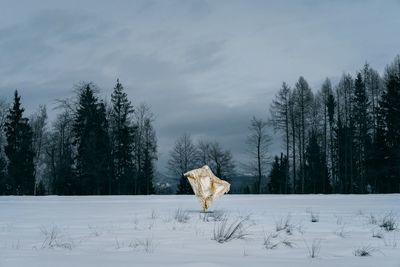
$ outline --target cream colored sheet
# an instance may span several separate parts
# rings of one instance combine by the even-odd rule
[[[212,202],[230,190],[230,185],[227,181],[222,180],[215,176],[207,165],[206,165],[201,168],[192,170],[184,174],[187,178],[196,196],[199,200],[205,212],[208,209]]]

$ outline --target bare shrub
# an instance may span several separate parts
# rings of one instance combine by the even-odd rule
[[[190,216],[189,216],[188,212],[180,209],[178,209],[175,211],[175,215],[174,218],[177,222],[182,223],[186,223],[190,220]]]
[[[314,212],[311,208],[307,208],[306,210],[307,211],[305,212],[310,214],[310,221],[314,223],[315,222],[319,222],[319,213]]]
[[[341,216],[336,216],[336,224],[338,225],[342,225],[343,223],[343,217]]]
[[[286,238],[282,240],[281,243],[287,247],[292,248],[293,248],[294,244],[290,239]]]
[[[304,238],[303,240],[305,244],[307,249],[308,255],[311,258],[317,258],[319,255],[321,248],[321,239],[314,239],[310,247]]]
[[[372,256],[372,252],[373,253],[377,251],[377,249],[370,246],[361,246],[363,247],[356,248],[354,251],[354,255],[357,256],[363,257],[368,256]]]
[[[345,230],[345,225],[343,225],[341,226],[335,230],[334,234],[335,234],[340,237],[344,238],[348,236],[348,232],[346,231]]]
[[[267,235],[264,235],[264,245],[266,249],[273,249],[277,248],[280,242],[274,241],[274,238],[276,238],[276,235],[273,234],[275,233],[271,233]]]
[[[380,224],[378,225],[382,228],[387,231],[392,231],[396,230],[398,226],[396,218],[392,212],[389,212],[383,217]]]
[[[127,245],[131,248],[138,249],[136,248],[141,248],[147,253],[153,253],[155,249],[156,245],[152,238],[147,238],[143,240],[137,240],[131,241],[129,245]]]
[[[221,221],[225,219],[227,215],[225,210],[217,210],[213,212],[209,212],[201,213],[200,215],[200,219],[205,222],[209,222],[212,221],[216,222],[217,221]]]
[[[279,237],[279,234],[277,233],[270,233],[267,235],[264,234],[264,247],[267,249],[274,249],[278,247],[279,245],[283,245],[290,248],[293,248],[294,244],[289,238],[279,239],[277,240],[275,239]]]
[[[314,213],[312,210],[310,213],[310,221],[314,223],[317,222],[319,222],[319,215],[318,213]]]
[[[124,245],[120,243],[117,237],[115,237],[115,248],[118,249],[122,248],[123,246]]]
[[[62,248],[70,250],[74,247],[73,241],[71,240],[66,241],[60,233],[59,228],[58,230],[57,226],[53,226],[49,229],[48,229],[44,227],[41,228],[41,232],[44,236],[44,239],[41,246],[42,249],[49,248]]]
[[[393,236],[390,238],[386,236],[386,238],[384,235],[383,239],[385,246],[388,247],[397,248],[397,240],[395,232],[393,232]]]
[[[275,222],[275,228],[277,232],[284,230],[288,231],[286,232],[291,232],[292,228],[293,230],[293,225],[291,223],[291,216],[289,213],[285,218],[281,218],[280,220]]]
[[[370,224],[376,225],[378,224],[378,220],[376,218],[373,214],[369,214],[371,215],[367,216],[368,222]]]
[[[154,220],[158,218],[158,216],[157,212],[153,209],[151,212],[150,219]]]
[[[247,237],[248,236],[248,232],[247,231],[248,227],[245,227],[245,222],[249,219],[248,217],[236,219],[236,220],[230,223],[228,217],[226,216],[224,220],[215,223],[214,227],[213,236],[213,240],[217,241],[219,243],[224,243],[230,241],[234,239],[243,239]]]
[[[376,230],[378,231],[373,231],[372,233],[372,237],[374,238],[383,239],[384,237],[384,235],[382,231],[380,230]]]

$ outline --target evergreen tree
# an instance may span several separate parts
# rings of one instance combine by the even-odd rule
[[[108,124],[106,117],[105,107],[104,103],[99,103],[94,94],[93,84],[88,83],[79,89],[79,104],[76,112],[76,116],[73,128],[75,136],[74,144],[77,150],[76,161],[76,166],[77,176],[79,180],[80,188],[80,194],[104,194],[109,192],[109,186],[110,172],[109,163],[109,149]]]
[[[384,185],[389,182],[389,172],[388,163],[389,155],[385,138],[385,132],[383,120],[381,114],[378,114],[376,120],[375,137],[368,151],[366,163],[367,167],[367,181],[371,188],[367,191],[371,193],[386,193],[388,188]]]
[[[400,192],[400,57],[397,57],[392,65],[389,66],[386,71],[385,84],[385,89],[382,96],[380,104],[380,110],[384,126],[384,135],[386,146],[385,154],[387,155],[387,160],[385,168],[388,170],[388,179],[385,183],[385,188],[384,192]]]
[[[178,186],[177,194],[193,194],[193,190],[189,182],[186,177],[182,175],[180,178]]]
[[[8,193],[20,195],[31,195],[34,191],[34,163],[33,165],[34,153],[32,147],[32,131],[27,118],[22,117],[24,110],[21,106],[20,97],[15,90],[13,107],[9,109],[9,112],[6,119],[5,128],[7,143],[5,147],[5,152],[8,159],[7,173],[8,178],[5,187]]]
[[[132,192],[128,189],[133,187],[134,169],[134,128],[131,119],[131,115],[134,111],[132,105],[127,96],[121,83],[117,79],[117,83],[111,96],[112,109],[111,114],[112,144],[113,174],[113,176],[116,189],[114,193],[121,194],[127,194]]]
[[[317,133],[313,130],[309,136],[308,145],[306,150],[305,161],[305,193],[331,193],[331,188],[329,178],[328,169],[326,165],[325,156],[321,148],[318,143]]]
[[[287,167],[288,161],[286,157],[281,154],[281,157],[275,156],[273,161],[272,168],[268,177],[268,187],[269,193],[274,194],[280,194],[284,193],[287,187],[286,180],[287,171]]]
[[[355,176],[356,192],[361,193],[366,193],[366,162],[368,146],[370,145],[369,128],[370,130],[369,118],[368,113],[369,103],[364,82],[360,72],[358,73],[354,85],[354,91],[353,110],[352,108],[353,116],[354,126],[355,160],[356,165]]]
[[[336,143],[337,163],[338,167],[336,171],[337,173],[337,178],[339,186],[339,191],[342,193],[353,193],[355,186],[354,176],[355,172],[354,168],[355,164],[354,141],[354,126],[353,106],[352,102],[354,99],[354,82],[350,74],[344,74],[341,79],[336,90],[337,94],[337,126],[335,130]]]

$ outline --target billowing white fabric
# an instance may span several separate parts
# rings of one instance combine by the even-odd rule
[[[190,184],[196,196],[199,200],[204,210],[207,210],[212,202],[230,190],[230,185],[227,181],[222,180],[215,176],[207,165],[206,165],[201,168],[195,169],[188,172],[183,175],[187,177]]]

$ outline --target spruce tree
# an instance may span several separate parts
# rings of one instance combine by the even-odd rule
[[[305,160],[305,193],[331,193],[331,186],[330,186],[328,170],[326,164],[325,156],[319,144],[316,132],[312,131],[309,137],[308,144],[306,151]]]
[[[15,90],[13,107],[9,109],[8,114],[6,118],[5,129],[7,144],[5,147],[5,152],[8,159],[7,173],[8,178],[5,186],[7,193],[19,195],[31,195],[34,191],[34,163],[33,165],[34,153],[32,147],[32,131],[27,118],[23,117],[24,110],[21,106],[20,97]]]
[[[279,194],[283,192],[284,184],[283,182],[285,178],[282,173],[282,168],[280,160],[278,156],[275,156],[273,161],[272,168],[268,177],[268,189],[271,194]]]
[[[179,183],[177,187],[178,188],[177,193],[178,194],[193,194],[193,190],[189,182],[186,177],[182,175],[180,178]]]
[[[388,170],[388,175],[384,191],[390,193],[400,191],[400,57],[398,57],[392,65],[387,70],[385,82],[385,87],[380,104],[380,110],[384,126],[384,136],[386,145],[387,165],[383,167]]]
[[[114,192],[118,194],[126,194],[131,193],[131,188],[133,187],[134,167],[134,150],[134,129],[130,115],[134,112],[133,107],[127,96],[121,83],[117,79],[117,83],[111,96],[112,109],[111,114],[111,118],[112,140],[113,144],[112,149],[113,171],[113,177],[116,189]]]
[[[73,128],[75,136],[74,144],[77,150],[76,163],[77,178],[79,179],[79,194],[104,194],[109,193],[109,180],[110,176],[109,171],[109,150],[108,123],[106,117],[105,107],[104,103],[99,103],[94,93],[93,85],[89,83],[84,85],[79,91],[79,104],[76,112],[76,116]]]
[[[369,131],[370,127],[368,112],[369,104],[365,85],[362,78],[361,73],[358,73],[354,85],[354,91],[353,110],[352,108],[353,115],[354,129],[355,157],[356,168],[355,175],[356,179],[355,182],[356,187],[356,192],[361,193],[366,193],[366,166],[367,150],[370,143]]]

